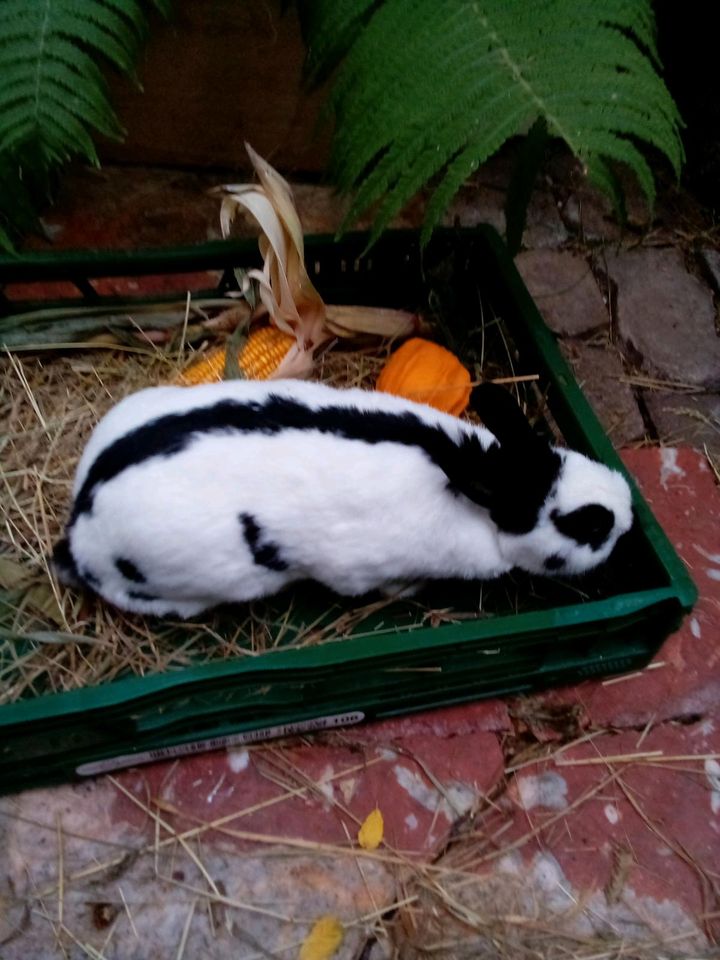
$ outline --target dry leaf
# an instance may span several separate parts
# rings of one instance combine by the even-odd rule
[[[302,945],[299,956],[299,960],[329,960],[336,952],[342,943],[344,932],[341,922],[335,917],[331,915],[326,915],[317,920]]]
[[[631,850],[626,847],[621,847],[614,852],[613,869],[609,880],[605,888],[605,894],[607,903],[613,905],[618,903],[622,898],[623,893],[631,869],[635,862],[635,858]]]
[[[65,623],[63,613],[58,604],[57,598],[49,582],[42,581],[32,586],[25,593],[24,602],[28,607],[50,621],[56,626],[60,626]]]
[[[344,305],[326,305],[326,326],[337,336],[350,337],[356,334],[367,334],[394,339],[403,338],[418,332],[422,324],[421,318],[416,314],[401,310],[366,306]]]
[[[246,150],[261,184],[227,184],[214,190],[223,195],[221,210],[221,229],[224,236],[228,236],[236,211],[243,210],[254,218],[262,229],[259,244],[263,260],[263,270],[248,270],[247,277],[258,281],[260,297],[273,322],[281,329],[296,336],[300,348],[310,351],[329,338],[329,334],[325,327],[325,305],[310,280],[305,267],[303,232],[289,185],[276,170],[246,144]]]
[[[298,346],[290,351],[275,377],[304,377],[310,372],[317,349],[335,336],[352,337],[359,333],[395,339],[405,337],[419,330],[421,323],[419,316],[404,311],[370,307],[340,305],[327,308],[310,279],[305,265],[303,232],[290,185],[271,165],[246,144],[248,154],[260,184],[227,184],[214,188],[211,193],[222,196],[220,216],[222,235],[228,237],[235,215],[241,211],[255,219],[260,228],[259,246],[263,261],[263,269],[249,269],[244,276],[257,282],[260,300],[272,323],[285,332],[295,336]]]
[[[33,576],[33,572],[26,567],[4,556],[0,558],[0,588],[7,589],[13,589],[20,586]]]
[[[375,850],[383,840],[384,822],[381,811],[376,807],[366,818],[360,828],[358,835],[358,843],[363,849],[370,850]]]

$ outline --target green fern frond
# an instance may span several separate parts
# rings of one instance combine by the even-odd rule
[[[4,78],[0,96],[0,151],[19,148],[26,141],[33,140],[51,163],[63,155],[81,154],[91,161],[97,160],[90,136],[92,130],[117,138],[122,132],[108,100],[106,84],[96,62],[100,57],[126,72],[132,72],[136,56],[145,35],[146,23],[141,0],[0,0],[0,74]]]
[[[648,144],[664,155],[678,175],[682,164],[681,121],[674,103],[659,75],[654,22],[650,0],[596,0],[591,4],[568,0],[474,0],[310,0],[301,8],[309,45],[309,65],[316,74],[346,51],[330,97],[337,122],[330,169],[341,190],[357,192],[347,222],[376,204],[375,237],[419,188],[439,175],[440,179],[428,206],[425,239],[466,177],[509,139],[543,118],[551,136],[563,138],[599,187],[617,196],[610,163],[624,163],[635,173],[651,204],[655,194],[653,174],[640,148]]]
[[[378,0],[337,0],[333,3],[316,3],[312,0],[305,0],[301,5],[301,23],[307,46],[306,73],[311,81],[316,81],[336,64],[345,52],[363,21],[378,4]]]
[[[137,54],[147,35],[149,7],[168,13],[169,0],[15,0],[0,0],[0,169],[26,171],[32,181],[75,155],[97,164],[93,135],[97,133],[119,140],[123,132],[110,103],[107,85],[101,67],[104,62],[132,75]],[[15,223],[12,204],[6,196],[0,197],[0,218],[5,221],[0,238],[0,247],[7,245],[9,235],[27,226]]]

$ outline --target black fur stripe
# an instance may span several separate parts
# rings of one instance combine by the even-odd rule
[[[614,515],[611,510],[597,503],[586,505],[562,516],[556,509],[551,516],[555,527],[563,534],[573,539],[579,544],[588,545],[594,550],[598,550],[606,541],[614,525]]]
[[[244,536],[256,564],[274,571],[285,571],[289,565],[281,557],[277,546],[270,542],[261,543],[262,535],[262,530],[254,517],[244,512],[239,518],[242,524]]]
[[[157,456],[170,457],[183,451],[196,438],[210,433],[255,432],[271,435],[287,429],[313,430],[371,444],[390,442],[419,448],[445,472],[454,487],[483,506],[487,506],[487,494],[482,485],[469,483],[472,477],[479,478],[496,458],[498,448],[494,445],[486,452],[476,437],[465,435],[458,444],[440,428],[426,423],[412,412],[397,414],[384,411],[362,411],[351,407],[330,406],[314,410],[292,399],[271,394],[264,403],[224,400],[212,406],[160,417],[121,437],[101,452],[93,463],[75,501],[71,524],[83,513],[91,510],[96,489],[130,467]]]
[[[63,582],[70,584],[76,584],[81,582],[82,578],[79,571],[74,557],[71,551],[69,541],[67,537],[63,537],[54,547],[52,557],[52,563],[59,578]]]
[[[115,565],[117,569],[124,578],[134,583],[142,584],[146,583],[146,578],[136,564],[126,558],[119,557],[115,559]]]
[[[71,550],[68,538],[64,537],[55,545],[52,556],[52,564],[60,580],[66,584],[74,587],[85,585],[96,590],[100,585],[100,579],[86,567],[80,568],[77,564]]]
[[[129,590],[127,594],[129,598],[149,602],[157,602],[159,598],[146,592],[137,590]]]
[[[99,588],[101,583],[100,579],[94,574],[84,567],[80,572],[81,579],[91,587],[95,589]]]

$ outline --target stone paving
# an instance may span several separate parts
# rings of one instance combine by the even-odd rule
[[[720,455],[720,358],[716,308],[718,257],[705,238],[689,244],[685,232],[651,224],[617,247],[619,232],[602,201],[566,174],[548,177],[534,199],[519,268],[603,422],[701,590],[697,607],[646,670],[634,676],[595,681],[530,697],[495,700],[309,737],[148,766],[81,784],[0,799],[0,959],[91,956],[119,960],[186,957],[233,958],[295,957],[314,919],[329,912],[344,921],[345,936],[337,958],[496,957],[715,957],[720,925],[720,494],[713,467]],[[47,224],[58,245],[121,247],[198,241],[216,235],[216,204],[202,193],[212,178],[191,174],[111,168],[102,174],[76,174]],[[448,222],[502,222],[502,172],[491,165],[475,186],[465,187]],[[342,209],[326,188],[300,186],[297,198],[307,232],[332,230]],[[360,853],[354,841],[358,824],[377,805],[385,816],[385,842],[379,850]],[[419,199],[402,220],[415,225],[423,212]],[[642,223],[642,209],[631,203],[631,222]]]

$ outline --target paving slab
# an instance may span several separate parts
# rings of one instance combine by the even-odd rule
[[[560,208],[561,217],[569,232],[577,236],[585,243],[613,242],[621,239],[622,231],[613,215],[610,203],[601,195],[595,191],[581,188],[571,193],[563,202]]]
[[[664,445],[675,446],[681,444],[690,445],[701,451],[706,448],[711,457],[720,461],[720,393],[692,395],[676,392],[652,390],[645,390],[644,397],[646,406],[656,429],[657,436]]]
[[[395,898],[396,880],[389,866],[369,857],[358,866],[352,858],[309,845],[290,847],[271,842],[256,846],[254,853],[240,852],[221,837],[208,840],[203,830],[180,840],[167,825],[166,812],[152,805],[153,797],[138,796],[148,811],[142,824],[114,816],[118,787],[106,779],[84,786],[23,794],[0,818],[0,832],[4,832],[1,893],[8,905],[0,922],[0,956],[5,960],[100,957],[110,960],[162,960],[180,957],[243,960],[265,956],[296,956],[313,923],[330,913],[345,925],[343,942],[335,957],[339,960],[357,958],[367,937],[366,924],[356,922],[359,917],[373,917]]]
[[[627,234],[647,229],[653,220],[644,194],[632,174],[619,176],[624,193],[627,220],[625,225],[620,225],[609,197],[592,185],[585,174],[582,163],[565,150],[561,150],[549,159],[545,168],[545,175],[559,199],[559,207],[563,221],[570,233],[585,243],[598,244],[617,241]]]
[[[504,856],[512,856],[511,865],[521,870],[552,912],[565,915],[577,931],[608,936],[621,933],[636,939],[653,934],[666,938],[687,930],[686,948],[706,946],[707,926],[697,918],[716,909],[717,899],[706,877],[720,858],[720,810],[715,795],[715,765],[720,743],[716,714],[694,725],[664,725],[650,732],[599,733],[575,747],[565,748],[552,760],[528,765],[512,774],[504,800],[511,809],[491,816],[495,828],[504,815],[512,817],[512,824],[503,834],[503,845],[510,848],[519,839],[532,834],[518,858],[511,850],[495,858],[493,870],[502,871]]]
[[[552,192],[537,185],[531,196],[526,215],[526,225],[522,240],[522,244],[525,249],[533,249],[556,248],[561,246],[569,239],[570,234],[560,214],[560,209]]]
[[[490,185],[469,183],[461,187],[452,204],[445,212],[441,219],[441,225],[448,226],[474,227],[483,224],[488,224],[496,229],[503,236],[505,231],[505,214],[504,210],[505,196],[505,190]]]
[[[318,741],[308,746],[286,744],[280,749],[273,747],[206,754],[178,763],[154,765],[119,775],[118,780],[133,796],[159,798],[171,813],[172,821],[184,829],[201,820],[225,818],[240,808],[249,811],[232,822],[239,831],[262,832],[281,841],[286,838],[345,845],[356,836],[360,822],[378,805],[384,812],[386,838],[391,845],[409,855],[430,854],[442,845],[455,821],[466,815],[497,782],[504,766],[497,736],[489,732],[454,733],[442,737],[430,732],[395,737],[378,723],[355,738],[350,730],[328,742]],[[128,795],[120,794],[112,808],[113,820],[147,826],[148,816]],[[233,839],[242,849],[250,843],[240,832]],[[286,796],[287,791],[299,790],[297,795]]]
[[[585,259],[568,251],[560,251],[545,249],[535,249],[520,253],[516,258],[515,263],[526,285],[548,326],[555,332],[561,335],[577,336],[609,325],[608,311],[589,265]]]
[[[716,326],[716,312],[711,291],[702,281],[688,271],[681,252],[675,248],[641,248],[607,253],[605,262],[608,274],[617,287],[617,316],[620,335],[636,353],[645,369],[671,381],[685,383],[707,389],[720,389],[720,340]]]
[[[502,778],[504,763],[498,735],[483,728],[510,729],[504,705],[492,702],[366,726],[355,737],[352,731],[318,740],[223,751],[140,768],[78,786],[31,791],[0,801],[0,903],[5,910],[0,932],[0,954],[4,960],[52,957],[56,941],[71,950],[75,940],[111,958],[175,957],[188,927],[187,955],[226,958],[257,958],[258,942],[276,954],[299,947],[315,919],[330,913],[348,927],[338,960],[357,956],[372,924],[397,898],[397,865],[431,857],[446,843],[454,825],[477,810]],[[358,826],[376,806],[383,812],[385,842],[378,858],[356,859]]]
[[[703,266],[716,294],[720,294],[720,252],[712,248],[704,248],[699,251],[700,262]]]
[[[646,433],[646,428],[632,388],[625,380],[625,370],[622,356],[616,348],[606,343],[588,343],[575,339],[567,338],[560,341],[561,350],[572,366],[577,380],[608,435],[617,447],[642,439]]]

